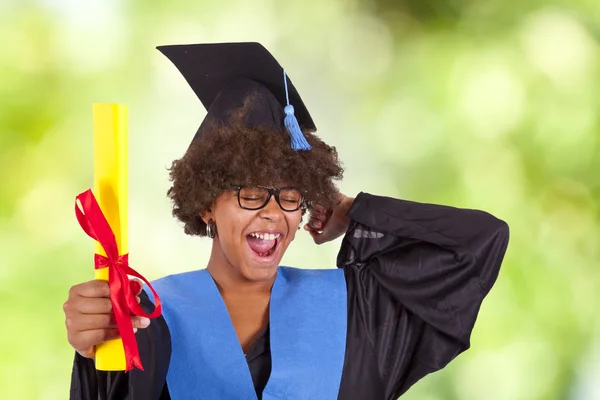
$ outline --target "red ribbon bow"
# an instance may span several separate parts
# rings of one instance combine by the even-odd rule
[[[149,318],[156,318],[162,313],[162,305],[157,293],[148,281],[136,271],[128,266],[128,254],[120,255],[114,234],[99,205],[91,190],[87,190],[76,197],[75,211],[79,223],[88,236],[99,242],[105,251],[107,257],[95,253],[94,262],[95,269],[109,268],[108,274],[109,278],[110,297],[119,332],[122,339],[126,358],[126,371],[131,370],[134,366],[143,371],[143,369],[131,320],[131,313]],[[132,291],[129,283],[128,274],[137,277],[144,281],[152,291],[155,301],[155,310],[148,315],[137,302],[135,295]]]

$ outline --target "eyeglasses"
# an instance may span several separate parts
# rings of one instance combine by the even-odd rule
[[[266,206],[273,195],[278,204],[283,211],[290,212],[296,211],[304,206],[304,202],[302,194],[298,189],[286,187],[282,188],[271,188],[260,186],[239,186],[234,189],[237,191],[238,204],[242,209],[251,210],[257,210]]]

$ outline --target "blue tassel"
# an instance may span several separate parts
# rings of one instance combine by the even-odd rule
[[[296,151],[301,150],[311,150],[311,147],[304,136],[300,128],[296,118],[294,114],[294,107],[291,105],[287,105],[284,110],[286,115],[284,121],[285,126],[290,134],[291,140],[291,148]]]
[[[286,93],[286,97],[287,105],[284,109],[285,115],[284,123],[286,128],[290,134],[291,140],[291,148],[296,151],[301,150],[311,150],[311,147],[304,136],[301,130],[297,120],[294,113],[294,107],[289,104],[289,100],[287,80],[287,76],[284,70],[284,84]]]

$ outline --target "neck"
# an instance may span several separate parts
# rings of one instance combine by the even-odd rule
[[[219,240],[215,238],[213,242],[211,254],[207,267],[208,271],[216,283],[219,290],[222,296],[243,296],[247,298],[255,296],[259,296],[270,295],[271,290],[276,276],[270,279],[263,281],[252,281],[248,279],[235,268],[224,255],[219,243]]]

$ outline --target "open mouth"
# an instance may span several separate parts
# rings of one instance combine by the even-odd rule
[[[246,239],[250,248],[257,256],[262,257],[268,257],[274,254],[281,240],[282,235],[279,233],[255,232],[247,235]]]

